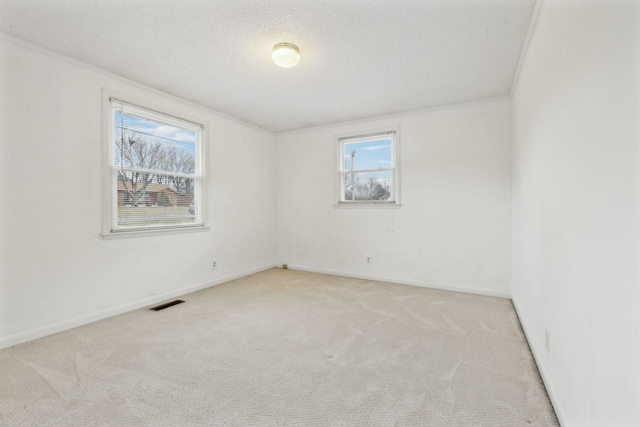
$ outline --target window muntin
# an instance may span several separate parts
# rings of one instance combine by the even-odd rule
[[[353,136],[339,138],[340,146],[340,203],[347,204],[397,204],[397,179],[395,131],[387,131],[369,135]]]
[[[202,126],[197,124],[120,101],[111,98],[110,149],[111,191],[111,232],[172,229],[203,226],[202,206],[203,202]]]

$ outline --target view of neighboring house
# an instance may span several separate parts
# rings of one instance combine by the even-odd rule
[[[185,206],[189,204],[189,200],[187,200],[183,197],[179,196],[175,190],[169,186],[164,184],[150,183],[144,189],[142,183],[123,182],[118,179],[118,206],[134,205],[146,205],[181,206]]]

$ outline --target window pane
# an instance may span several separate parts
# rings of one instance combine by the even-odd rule
[[[392,184],[390,171],[370,172],[349,172],[347,171],[344,176],[344,193],[345,201],[356,200],[363,200],[374,201],[378,200],[383,201],[391,199],[391,192]]]
[[[112,182],[110,231],[133,231],[139,229],[168,229],[172,227],[202,226],[204,221],[202,210],[203,175],[202,144],[202,126],[179,118],[112,99],[111,132],[111,160]]]
[[[114,165],[119,166],[152,169],[170,172],[195,173],[195,163],[196,131],[183,128],[136,115],[116,110],[114,114]]]
[[[183,178],[166,175],[150,174],[140,174],[135,182],[120,175],[117,184],[117,227],[139,227],[158,226],[175,224],[180,225],[196,224],[194,197],[195,180],[190,178]]]
[[[392,138],[386,136],[379,139],[361,142],[345,142],[343,154],[344,158],[344,171],[369,169],[388,168],[392,167]]]

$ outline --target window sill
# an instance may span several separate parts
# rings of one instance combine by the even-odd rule
[[[204,226],[200,226],[196,227],[188,227],[164,229],[142,230],[120,231],[116,232],[102,233],[102,239],[107,240],[127,238],[133,238],[151,236],[157,236],[173,234],[180,234],[200,232],[205,232],[209,231],[210,227]]]
[[[333,205],[334,208],[348,208],[346,209],[355,208],[360,208],[387,209],[399,209],[402,205],[398,203],[338,203]]]

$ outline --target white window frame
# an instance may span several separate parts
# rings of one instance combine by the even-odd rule
[[[103,227],[102,238],[107,239],[206,231],[210,228],[206,224],[205,181],[207,126],[196,119],[192,119],[172,108],[160,107],[151,103],[112,92],[107,90],[103,90]],[[117,224],[117,171],[120,167],[114,163],[114,131],[115,127],[114,118],[116,107],[116,102],[126,105],[126,111],[155,120],[188,129],[196,132],[196,142],[195,152],[196,156],[195,173],[187,176],[194,179],[195,224],[174,224],[119,228]],[[184,175],[184,174],[159,171],[166,175]]]
[[[335,207],[400,207],[400,184],[399,161],[399,149],[400,131],[399,127],[389,127],[384,129],[354,132],[336,135],[336,140],[338,149],[337,186],[336,184],[337,194]],[[344,153],[344,147],[346,143],[361,142],[387,136],[391,136],[392,141],[391,158],[392,166],[382,168],[357,170],[358,173],[371,172],[389,171],[391,175],[392,184],[390,188],[391,195],[389,200],[345,200],[344,181],[347,174]]]

